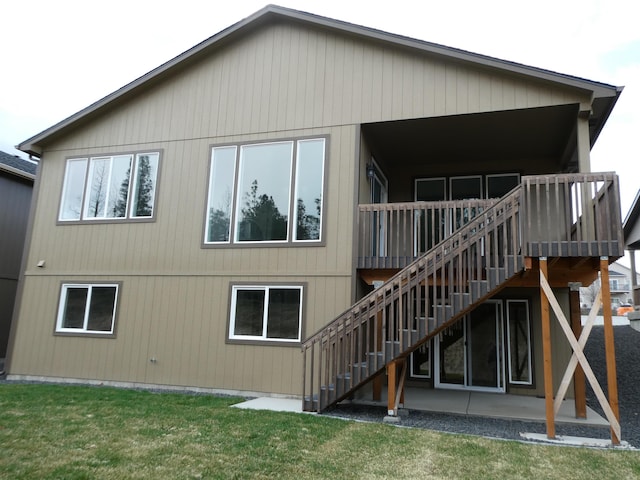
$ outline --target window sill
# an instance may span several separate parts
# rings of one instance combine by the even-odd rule
[[[267,346],[288,347],[292,347],[301,348],[301,341],[289,341],[267,340],[259,340],[231,339],[227,338],[225,341],[226,344],[246,345],[259,346]]]

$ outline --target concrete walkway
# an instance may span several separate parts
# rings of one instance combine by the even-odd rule
[[[302,413],[302,399],[267,397],[260,397],[254,399],[248,400],[244,402],[232,405],[232,407],[243,409],[261,410],[278,411],[285,412]]]

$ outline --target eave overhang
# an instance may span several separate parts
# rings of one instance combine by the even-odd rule
[[[2,163],[0,163],[0,171],[5,172],[14,176],[22,178],[27,180],[31,182],[35,182],[35,175]]]
[[[625,248],[629,250],[640,250],[640,190],[639,190],[623,223],[623,235]]]

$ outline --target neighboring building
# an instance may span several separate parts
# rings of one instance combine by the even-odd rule
[[[10,378],[88,379],[114,383],[183,386],[253,394],[306,396],[306,409],[322,409],[346,396],[377,394],[382,371],[412,352],[408,376],[415,385],[529,395],[546,394],[543,378],[544,314],[540,297],[540,272],[547,278],[561,307],[571,316],[569,282],[591,283],[605,267],[623,254],[617,176],[590,172],[590,151],[618,98],[621,88],[429,43],[271,5],[223,31],[103,99],[19,145],[20,150],[41,157],[40,182],[18,318],[8,367]],[[557,386],[572,351],[558,323],[551,325],[554,382]]]
[[[631,269],[617,262],[615,262],[609,266],[609,286],[611,294],[611,303],[615,313],[618,306],[629,304],[633,304],[632,281],[632,274]],[[600,285],[600,280],[598,279],[591,285],[587,287],[582,287],[580,291],[581,305],[583,309],[587,309],[591,308]],[[640,275],[636,274],[636,286],[640,281]]]
[[[630,278],[636,278],[636,282],[633,282],[632,287],[634,303],[635,306],[640,306],[640,281],[637,272],[635,253],[640,247],[640,190],[639,190],[625,219],[623,225],[625,248],[629,251],[631,271]]]
[[[0,151],[0,279],[0,358],[4,358],[6,353],[20,270],[22,255],[25,243],[32,191],[37,167],[35,163],[7,153]]]

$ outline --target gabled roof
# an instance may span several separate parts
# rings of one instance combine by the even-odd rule
[[[311,27],[326,29],[375,41],[420,51],[432,55],[445,57],[451,60],[467,63],[546,81],[589,92],[594,100],[590,125],[592,145],[594,143],[623,88],[516,63],[386,32],[304,12],[272,5],[268,5],[252,15],[225,29],[91,105],[19,144],[16,148],[27,153],[40,156],[43,145],[93,117],[106,108],[135,94],[142,86],[157,82],[177,69],[183,67],[231,41],[239,35],[243,35],[263,25],[280,21],[299,23]]]
[[[639,190],[623,223],[623,234],[625,247],[630,250],[640,250],[640,190]]]
[[[34,181],[37,168],[37,164],[33,162],[23,159],[17,156],[6,153],[7,152],[0,151],[0,170],[10,173],[14,175]]]

